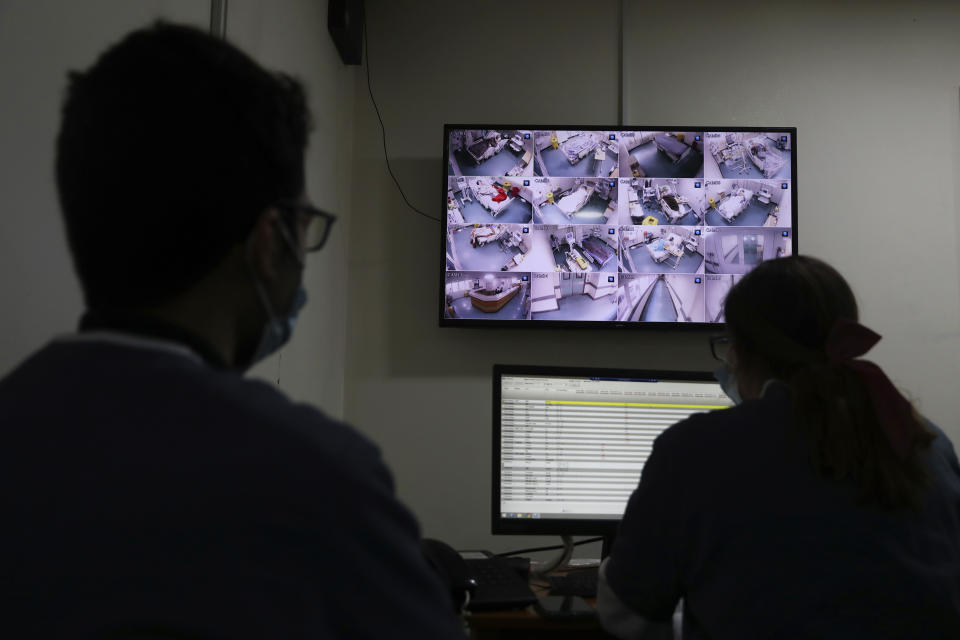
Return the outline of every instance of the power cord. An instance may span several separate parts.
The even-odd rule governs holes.
[[[566,535],[562,536],[563,544],[563,550],[559,556],[539,567],[534,573],[539,577],[543,578],[559,567],[567,565],[572,557],[574,549],[574,544],[571,536]]]
[[[396,185],[399,192],[407,206],[420,215],[436,222],[441,222],[441,220],[425,213],[411,204],[404,193],[402,188],[391,167],[387,150],[385,127],[378,107],[373,95],[370,77],[370,63],[369,46],[367,30],[366,11],[363,14],[363,28],[364,50],[366,61],[366,71],[368,90],[371,100],[379,121],[382,134],[383,146],[386,164],[389,173]]]

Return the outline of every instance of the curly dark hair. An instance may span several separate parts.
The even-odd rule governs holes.
[[[56,180],[70,247],[88,308],[129,308],[158,303],[185,290],[224,259],[228,252],[248,235],[260,213],[275,201],[297,197],[304,187],[304,155],[311,123],[303,88],[293,77],[267,72],[242,51],[195,28],[160,22],[132,33],[103,53],[86,72],[71,72],[56,149]]]

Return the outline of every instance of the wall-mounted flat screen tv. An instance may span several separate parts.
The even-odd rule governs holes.
[[[796,129],[791,127],[610,127],[447,124],[444,129],[444,169],[441,224],[444,265],[441,275],[440,326],[511,326],[708,327],[724,322],[723,301],[731,286],[760,262],[797,253]]]

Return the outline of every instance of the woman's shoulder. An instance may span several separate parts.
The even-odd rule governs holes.
[[[921,419],[925,427],[937,437],[931,442],[931,448],[945,452],[954,452],[954,446],[951,440],[939,426],[928,418],[921,416]]]
[[[666,429],[656,440],[655,451],[673,460],[684,460],[696,468],[713,469],[716,464],[724,464],[750,460],[771,451],[780,451],[789,432],[790,418],[789,394],[767,393],[763,396],[727,408],[694,414]]]
[[[960,466],[954,444],[941,428],[928,419],[923,418],[924,423],[928,430],[936,436],[922,455],[935,473],[948,476],[960,487]]]
[[[788,388],[771,387],[761,397],[748,400],[730,407],[693,414],[667,429],[661,436],[668,440],[681,441],[690,438],[700,441],[716,438],[728,438],[739,432],[748,433],[756,429],[768,428],[771,422],[777,422],[789,416],[790,404]]]

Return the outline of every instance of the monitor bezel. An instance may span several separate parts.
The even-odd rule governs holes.
[[[621,519],[532,519],[504,518],[500,515],[501,477],[501,424],[500,420],[501,398],[501,380],[504,375],[542,375],[669,380],[717,382],[712,371],[634,369],[501,364],[493,364],[492,446],[491,453],[492,462],[491,509],[491,533],[495,535],[591,535],[614,536]]]
[[[479,124],[447,124],[444,128],[441,201],[438,211],[445,212],[448,180],[448,165],[450,131],[457,129],[507,129],[595,131],[600,130],[631,131],[692,131],[715,132],[767,132],[790,133],[791,139],[791,214],[792,255],[798,255],[798,232],[797,219],[798,207],[797,174],[797,128],[792,126],[703,126],[671,125],[667,126],[649,125],[636,126],[608,125],[583,125]],[[467,327],[472,328],[519,327],[553,329],[648,330],[693,331],[708,329],[723,330],[725,323],[693,322],[647,322],[535,320],[454,319],[445,317],[447,219],[445,214],[440,215],[440,263],[438,311],[439,309],[439,327]]]

